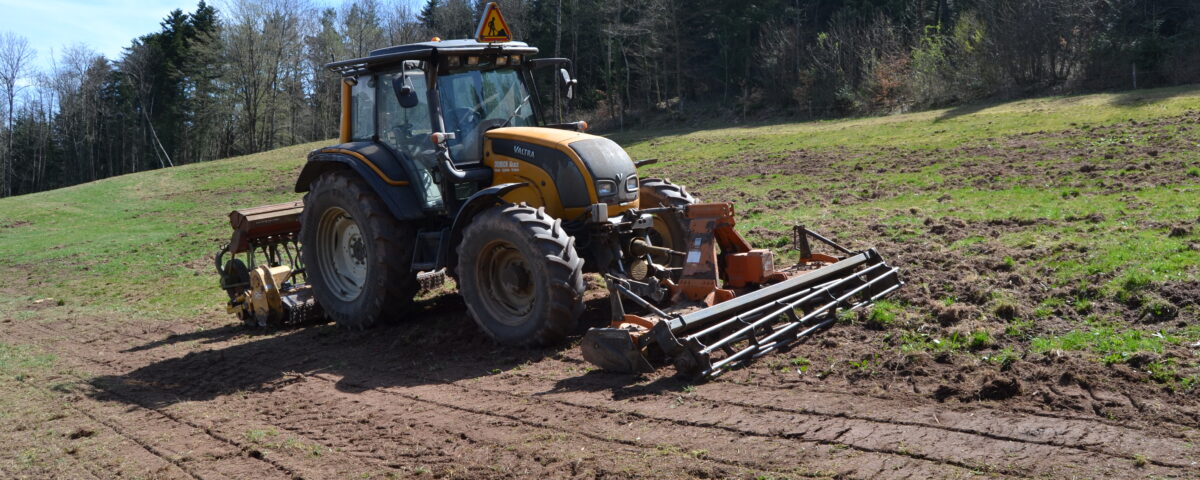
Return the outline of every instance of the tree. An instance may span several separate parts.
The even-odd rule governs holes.
[[[12,184],[14,141],[15,98],[19,89],[25,88],[17,84],[27,76],[31,68],[30,64],[36,56],[35,50],[29,46],[27,39],[9,32],[0,35],[0,88],[3,88],[3,93],[6,106],[5,114],[8,121],[7,132],[7,145],[0,166],[0,196],[8,196],[12,194]]]
[[[384,47],[386,42],[383,30],[379,4],[376,0],[357,0],[345,4],[341,16],[341,37],[348,41],[346,54],[350,57],[357,58],[367,56],[371,50]]]
[[[429,31],[434,32],[438,31],[440,26],[438,23],[438,13],[441,7],[441,0],[427,0],[418,17],[421,24]]]

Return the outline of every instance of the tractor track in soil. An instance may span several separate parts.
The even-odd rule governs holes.
[[[522,477],[572,472],[572,476],[618,477],[632,470],[652,477],[657,472],[686,472],[691,476],[741,477],[756,474],[783,476],[901,477],[952,478],[983,472],[1012,478],[1052,475],[1130,477],[1147,475],[1186,476],[1195,466],[1170,459],[1192,456],[1178,439],[1157,437],[1092,420],[1054,418],[979,408],[964,411],[902,400],[723,381],[703,385],[688,393],[650,386],[620,386],[629,379],[607,374],[568,374],[580,360],[566,355],[552,355],[523,371],[471,377],[458,370],[486,371],[486,359],[476,352],[445,368],[442,375],[390,370],[381,367],[421,362],[410,357],[364,367],[347,376],[305,366],[304,352],[283,350],[273,353],[245,347],[283,335],[315,336],[295,330],[228,347],[213,341],[202,351],[179,356],[180,352],[144,346],[159,346],[163,329],[84,327],[73,324],[39,324],[14,334],[90,365],[93,401],[116,401],[149,410],[231,446],[245,457],[270,463],[269,469],[296,477],[320,477],[328,473],[318,464],[338,458],[368,469],[403,472],[416,466],[452,477]],[[285,432],[332,452],[320,461],[262,452],[257,445],[233,437],[252,424]],[[253,412],[251,420],[206,426],[177,411],[181,405],[215,403],[214,409]],[[599,449],[591,460],[555,452]],[[1143,466],[1134,468],[1133,455],[1150,455]],[[929,416],[933,423],[902,419]],[[666,376],[653,383],[674,383]]]
[[[1100,417],[1089,417],[1068,413],[1057,413],[1023,407],[1014,407],[1012,411],[1030,417],[1038,417],[1053,421],[1058,420],[1081,421],[1093,424],[1102,424],[1110,427],[1129,428],[1129,424]],[[826,388],[816,388],[806,385],[802,386],[792,385],[782,386],[731,380],[724,380],[729,383],[749,388],[783,391],[794,391],[798,388],[803,388],[806,392],[814,394],[822,394],[846,397],[851,396],[848,391]],[[887,402],[896,400],[895,396],[873,395],[869,393],[855,392],[852,395],[855,401],[860,401],[865,398]],[[1155,433],[1168,437],[1182,439],[1188,439],[1186,435],[1170,430],[1162,430]],[[1191,425],[1161,420],[1155,420],[1161,423],[1169,423],[1182,429],[1195,428]],[[929,410],[946,411],[943,409],[934,409]]]
[[[319,380],[325,383],[360,388],[362,392],[373,391],[392,397],[400,397],[413,401],[477,416],[500,418],[533,428],[557,431],[567,431],[594,441],[612,443],[627,447],[628,453],[657,449],[663,443],[651,443],[616,439],[577,428],[573,429],[561,422],[557,425],[522,418],[521,412],[501,413],[474,408],[451,401],[442,401],[435,399],[443,396],[437,387],[417,387],[418,394],[406,393],[389,388],[373,388],[363,385],[347,384],[323,374],[298,374],[297,376]],[[704,424],[700,422],[691,422],[650,417],[632,412],[575,404],[570,402],[532,399],[543,405],[555,404],[578,410],[577,415],[589,411],[601,410],[607,415],[628,415],[636,418],[698,429],[722,429],[739,436],[770,437],[752,432]],[[149,405],[143,399],[135,398],[112,387],[96,386],[101,390],[148,409],[179,422],[204,431],[218,439],[224,439],[223,435],[213,435],[209,427],[203,427]],[[757,472],[778,473],[753,462],[724,459],[706,454],[706,458],[688,460],[700,464],[715,464]],[[323,425],[312,425],[309,418],[290,419],[274,418],[271,424],[281,429],[308,436],[312,429]],[[850,449],[866,452],[887,454],[927,461],[934,464],[954,464],[918,456],[882,450],[856,448],[851,445]],[[464,387],[454,383],[448,384],[469,393],[517,398],[522,396],[506,392]],[[112,363],[76,355],[79,360],[110,369],[114,368]],[[490,407],[502,409],[513,402],[506,400],[486,402]],[[289,398],[312,398],[320,396],[323,392],[310,392],[305,394],[289,395]],[[661,442],[672,442],[677,432],[660,435]],[[442,428],[441,432],[465,439],[464,433]],[[620,428],[600,429],[611,435],[620,435]],[[816,445],[825,444],[830,442],[802,441],[798,443]],[[171,393],[186,397],[190,393],[186,390]],[[231,373],[225,370],[206,372],[222,375]],[[230,441],[244,451],[250,449],[245,445]],[[563,414],[559,419],[579,418]],[[975,466],[954,465],[968,469],[981,467]],[[311,440],[322,441],[327,439],[309,436]],[[858,478],[868,478],[873,475],[853,475]],[[768,456],[758,460],[764,462],[770,461]],[[887,460],[880,460],[881,465],[888,465]],[[478,403],[479,399],[475,398],[472,403]],[[47,333],[58,333],[47,329]],[[496,447],[505,447],[502,443]],[[961,475],[968,472],[956,472]]]

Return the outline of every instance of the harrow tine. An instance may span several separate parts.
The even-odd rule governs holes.
[[[761,306],[754,309],[715,324],[699,332],[688,335],[688,338],[700,338],[712,333],[716,332],[734,323],[740,322],[745,323],[745,319],[751,317],[756,313],[778,305],[788,304],[794,299],[808,294],[831,283],[837,282],[836,280],[795,293],[783,298]]]
[[[699,354],[708,354],[723,345],[739,340],[743,334],[775,320],[786,312],[793,311],[802,304],[821,295],[830,295],[833,288],[855,279],[857,277],[850,277],[833,282],[829,285],[799,299],[785,303],[779,308],[759,317],[759,319],[733,334],[724,338],[702,350]],[[860,273],[864,274],[879,267],[886,267],[886,264],[877,264]],[[811,318],[813,314],[807,314],[796,322],[801,324]],[[773,304],[783,303],[782,301],[777,301]]]
[[[759,358],[763,355],[771,352],[776,349],[784,347],[800,338],[807,336],[829,324],[831,320],[836,320],[836,317],[811,327],[791,337],[785,338],[776,342],[774,337],[784,334],[788,331],[798,328],[799,323],[788,325],[776,331],[772,336],[768,337],[770,342],[760,348],[760,353],[755,353],[755,358]],[[901,284],[897,283],[893,286],[888,288],[881,293],[874,296],[869,300],[860,301],[856,304],[846,307],[846,311],[853,311],[871,304],[885,295],[892,293],[896,289],[900,288]]]
[[[770,343],[761,347],[753,358],[759,358],[773,351],[786,346],[793,342],[811,334],[830,325],[835,318],[820,323],[803,331],[788,339]],[[846,310],[852,311],[870,304],[895,290],[899,288],[903,284],[895,284],[879,294],[866,301],[860,302],[849,307]]]
[[[838,280],[787,305],[763,315],[753,323],[698,350],[693,348],[689,353],[698,359],[696,364],[709,366],[698,374],[702,377],[713,377],[748,360],[760,357],[833,324],[836,320],[836,313],[839,308],[852,311],[867,305],[899,288],[898,269],[879,263],[843,279]],[[715,362],[709,357],[718,348],[727,347],[742,340],[751,340],[744,348]],[[829,295],[831,299],[796,319],[794,310],[803,308],[803,304],[822,295]],[[848,301],[889,279],[894,279],[894,283],[865,300],[847,305]],[[781,323],[785,324],[760,340],[753,332],[764,327],[769,327]],[[832,293],[834,289],[856,281],[862,284],[836,295]],[[828,318],[798,333],[792,333],[823,315]],[[699,339],[689,336],[683,344],[693,346],[701,345]],[[877,270],[886,270],[880,274]]]

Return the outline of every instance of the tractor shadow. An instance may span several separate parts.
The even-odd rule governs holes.
[[[409,320],[354,332],[329,323],[276,331],[253,331],[236,324],[173,336],[120,350],[122,354],[152,356],[145,353],[172,344],[192,342],[198,347],[183,355],[158,360],[123,374],[93,377],[94,398],[158,408],[189,401],[206,401],[237,393],[275,391],[294,383],[298,376],[317,376],[333,380],[338,391],[353,393],[373,389],[442,384],[503,373],[532,366],[550,357],[572,364],[579,363],[577,335],[561,345],[545,348],[517,348],[500,346],[487,337],[470,318],[458,294],[447,294],[418,303],[418,309]],[[580,376],[577,382],[560,382],[554,390],[569,389],[589,390],[618,389],[638,381],[638,376],[590,373]],[[608,299],[602,296],[588,300],[587,309],[576,334],[581,335],[589,327],[605,324],[609,312]],[[634,391],[614,395],[636,396]],[[567,370],[562,375],[578,375]]]
[[[940,123],[960,117],[967,116],[980,112],[986,109],[1000,105],[1002,102],[990,101],[979,101],[955,106],[944,110],[932,123]]]

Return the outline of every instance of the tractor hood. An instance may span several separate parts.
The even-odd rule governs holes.
[[[491,142],[496,153],[526,160],[538,164],[544,164],[548,159],[537,159],[539,152],[548,149],[554,150],[558,162],[577,159],[583,168],[582,175],[590,181],[598,198],[598,203],[623,204],[637,199],[638,186],[635,166],[628,154],[615,142],[606,138],[584,133],[546,127],[507,127],[489,130],[485,135]]]

